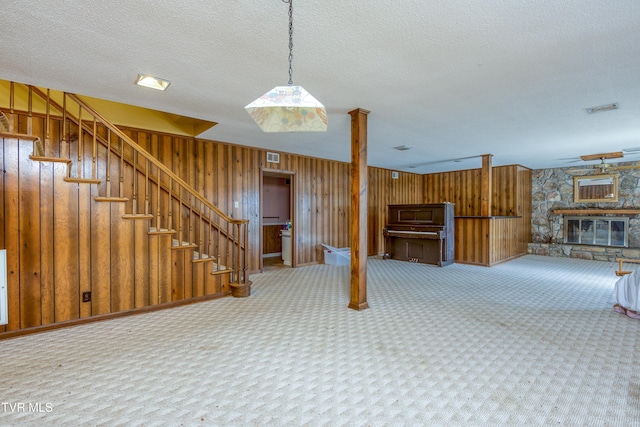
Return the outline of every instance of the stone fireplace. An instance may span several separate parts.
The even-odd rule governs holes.
[[[611,261],[619,257],[640,259],[640,170],[631,169],[618,171],[618,200],[614,202],[606,202],[574,203],[574,173],[568,168],[534,170],[532,174],[532,241],[529,245],[529,253],[541,255]]]

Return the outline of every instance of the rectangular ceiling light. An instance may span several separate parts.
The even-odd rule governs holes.
[[[162,90],[162,91],[166,90],[171,83],[166,80],[152,76],[143,74],[138,74],[135,84],[146,87],[158,90]]]

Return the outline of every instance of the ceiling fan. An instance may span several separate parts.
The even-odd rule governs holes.
[[[598,164],[587,165],[585,168],[572,168],[567,171],[572,172],[586,172],[598,170],[602,174],[615,171],[630,169],[640,169],[640,164],[630,165],[618,165],[606,162],[606,160],[611,159],[624,158],[624,152],[631,154],[640,154],[640,147],[630,149],[626,149],[622,151],[579,156],[582,161],[589,161],[598,160],[602,161]]]

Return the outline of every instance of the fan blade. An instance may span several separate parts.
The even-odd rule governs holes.
[[[607,169],[609,170],[621,170],[638,169],[640,168],[640,164],[636,165],[630,165],[614,166]]]

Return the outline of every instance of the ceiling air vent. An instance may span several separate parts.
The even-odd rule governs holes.
[[[392,147],[395,149],[400,151],[404,151],[409,150],[413,148],[414,148],[414,146],[408,145],[399,145],[401,146]]]
[[[279,153],[267,152],[267,162],[276,163],[280,163],[280,157]]]

